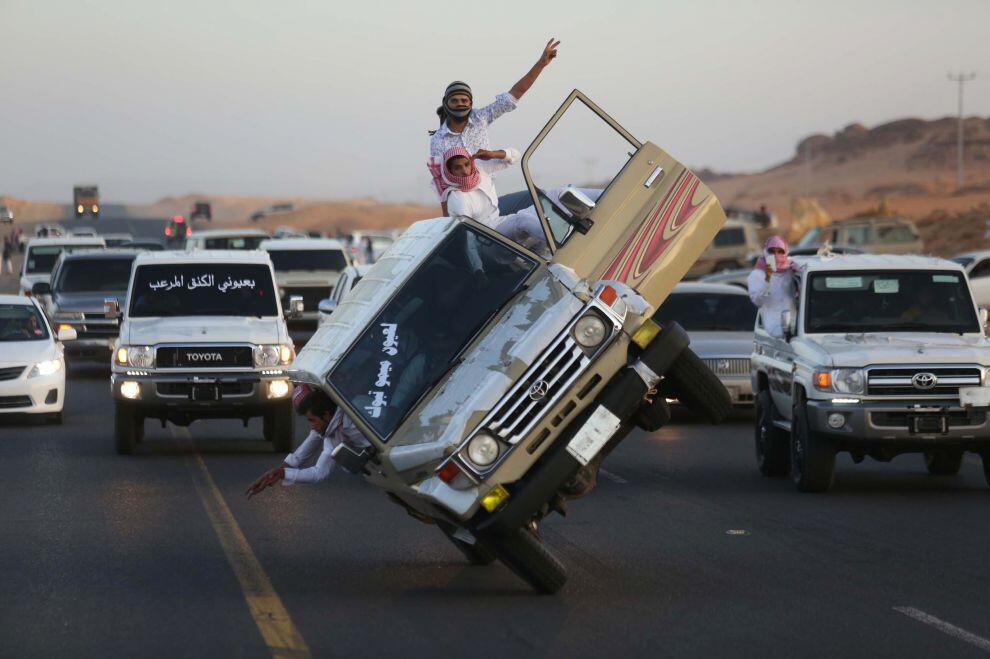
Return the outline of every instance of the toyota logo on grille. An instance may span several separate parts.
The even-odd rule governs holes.
[[[923,390],[928,390],[933,389],[939,380],[935,374],[928,372],[922,372],[914,375],[912,379],[912,384],[916,389]]]
[[[528,392],[528,395],[531,400],[536,401],[542,400],[549,393],[549,384],[543,380],[539,380],[531,386]]]

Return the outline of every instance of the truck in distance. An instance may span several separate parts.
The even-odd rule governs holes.
[[[78,218],[88,215],[94,218],[99,218],[100,204],[98,186],[94,185],[83,185],[81,186],[75,186],[73,190],[73,202],[75,217]]]

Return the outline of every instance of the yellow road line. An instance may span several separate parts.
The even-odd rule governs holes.
[[[231,566],[239,582],[253,619],[273,657],[309,658],[311,654],[308,646],[296,627],[231,512],[200,454],[196,451],[187,457],[187,465],[191,471],[196,490]],[[173,436],[192,443],[187,429],[171,426]]]

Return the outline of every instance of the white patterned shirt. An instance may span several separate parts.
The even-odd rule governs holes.
[[[507,92],[498,95],[492,103],[479,109],[473,109],[463,130],[459,133],[451,132],[445,121],[430,139],[430,157],[439,161],[447,150],[456,147],[463,147],[473,154],[480,149],[491,150],[491,144],[488,130],[488,126],[502,115],[515,109],[519,102],[511,93]]]
[[[318,482],[326,479],[337,464],[332,457],[333,451],[340,443],[344,443],[358,451],[371,444],[349,417],[338,408],[332,417],[324,434],[320,435],[315,430],[311,432],[295,451],[287,456],[284,461],[290,467],[285,469],[283,485],[291,485],[297,482],[306,483]],[[321,451],[313,466],[306,468],[299,468],[311,459],[313,454],[322,447]]]

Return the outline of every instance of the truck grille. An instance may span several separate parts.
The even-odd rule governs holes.
[[[915,366],[906,368],[890,367],[872,368],[867,371],[867,394],[878,396],[895,396],[916,397],[920,396],[943,397],[951,397],[958,396],[959,388],[963,386],[980,386],[982,373],[980,368],[971,366],[933,367],[928,368]],[[934,377],[934,383],[926,387],[932,381],[929,375]]]
[[[10,367],[0,368],[0,381],[5,381],[17,379],[22,374],[26,367],[27,366],[16,366],[14,367]]]
[[[170,346],[158,347],[156,353],[156,364],[158,368],[212,368],[253,367],[253,350],[251,346],[201,346]]]
[[[284,293],[282,300],[283,307],[287,306],[290,296],[301,296],[303,299],[305,311],[316,311],[320,301],[329,297],[332,293],[333,287],[329,286],[321,286],[317,287],[283,287]]]
[[[707,358],[703,360],[706,366],[714,373],[719,376],[750,376],[750,358]]]
[[[164,396],[172,396],[188,398],[190,395],[193,383],[183,382],[161,382],[157,384],[158,394]],[[253,391],[254,385],[252,381],[219,382],[221,397],[250,395]]]
[[[590,361],[583,351],[573,340],[570,333],[566,332],[552,345],[543,354],[530,368],[495,410],[486,425],[489,431],[511,444],[517,443],[569,387]]]

